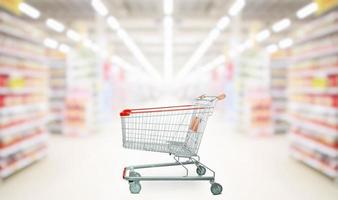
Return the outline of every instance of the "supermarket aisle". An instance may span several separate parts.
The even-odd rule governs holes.
[[[210,199],[212,196],[209,190],[209,184],[204,182],[164,182],[160,183],[148,182],[142,183],[142,190],[140,195],[129,195],[128,184],[121,179],[122,168],[127,164],[132,164],[157,161],[168,161],[168,155],[133,151],[122,149],[120,127],[117,120],[104,134],[94,135],[87,138],[77,139],[71,139],[63,137],[52,136],[50,142],[50,151],[48,157],[44,160],[5,181],[0,187],[0,193],[1,199],[11,200],[28,199],[40,200],[45,199],[80,199],[84,200],[119,199],[177,199]],[[210,122],[200,150],[201,160],[217,171],[217,182],[222,183],[224,189],[222,195],[213,197],[213,199],[279,199],[283,200],[288,199],[317,199],[334,200],[338,195],[338,188],[328,179],[317,173],[313,173],[311,169],[289,158],[287,151],[288,145],[285,136],[255,139],[237,134],[233,134],[229,127],[222,123],[223,117],[215,115]],[[166,171],[170,174],[178,173],[183,174],[182,168]],[[165,173],[162,169],[160,173]]]

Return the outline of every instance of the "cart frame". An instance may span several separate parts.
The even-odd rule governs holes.
[[[168,151],[169,155],[173,155],[175,162],[150,164],[129,166],[124,168],[122,178],[129,182],[129,188],[131,193],[136,194],[141,191],[141,181],[209,181],[211,185],[210,191],[211,189],[212,194],[217,195],[221,194],[222,190],[222,186],[218,183],[215,182],[215,172],[204,164],[200,162],[200,158],[197,154],[199,143],[196,150],[197,151],[190,153],[192,154],[184,155],[176,154],[176,152],[169,152]],[[168,167],[173,166],[181,166],[185,169],[186,173],[184,176],[142,176],[134,170],[151,168]],[[208,102],[209,106],[208,109],[211,108],[213,109],[215,104],[217,100],[221,100],[225,98],[225,94],[222,94],[218,96],[207,96],[203,95],[197,98],[196,101],[203,101]],[[132,110],[144,110],[142,109],[126,109],[120,113],[122,120],[122,128],[126,128],[123,119],[124,116],[128,116]],[[196,165],[196,170],[197,176],[189,175],[189,170],[186,166],[189,165]],[[179,110],[181,106],[175,106],[171,107],[160,107],[163,108],[173,108],[173,107],[177,110]],[[208,176],[204,176],[207,170],[212,174]],[[135,148],[141,150],[146,150],[141,148]],[[156,108],[146,108],[149,109],[158,109]],[[125,137],[123,141],[125,145]]]

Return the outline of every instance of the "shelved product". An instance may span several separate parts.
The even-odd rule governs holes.
[[[96,60],[92,53],[85,50],[80,51],[71,53],[69,57],[69,61],[66,73],[67,75],[66,77],[67,83],[65,111],[65,119],[64,132],[66,135],[77,136],[82,136],[97,132],[98,126],[98,103],[99,105],[98,98],[98,74],[96,66],[97,65]]]
[[[300,29],[306,32],[307,37],[300,38],[293,49],[294,60],[289,70],[289,111],[291,126],[290,130],[291,142],[291,155],[296,159],[301,161],[332,178],[338,179],[338,45],[338,12],[333,12],[316,20]]]
[[[59,51],[54,50],[50,50],[48,53],[48,58],[50,69],[49,84],[50,88],[49,99],[50,110],[52,115],[52,118],[48,126],[50,132],[53,133],[62,134],[64,125],[65,106],[66,90],[67,85],[66,84],[66,59],[64,54]]]
[[[48,69],[46,65],[45,52],[44,47],[35,39],[39,32],[31,26],[16,18],[0,11],[0,108],[0,178],[5,178],[36,161],[40,159],[46,155],[46,146],[47,133],[46,124],[48,120],[47,87]]]
[[[282,52],[284,53],[279,53],[275,55],[271,58],[270,64],[271,82],[271,86],[272,109],[272,115],[274,134],[282,133],[286,133],[289,126],[286,119],[287,103],[286,84],[287,86],[287,67],[290,59],[288,57],[287,52]]]
[[[270,86],[270,71],[268,63],[268,55],[264,52],[257,49],[253,50],[249,50],[243,53],[237,63],[235,77],[238,98],[237,99],[238,116],[237,123],[240,131],[255,136],[261,136],[270,135],[273,133],[271,115],[271,98],[269,94]]]

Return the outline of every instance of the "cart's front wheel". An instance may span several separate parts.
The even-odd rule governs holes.
[[[217,183],[212,183],[211,187],[211,191],[213,195],[217,195],[221,194],[223,189],[221,185]]]
[[[205,175],[206,171],[206,168],[200,165],[196,168],[196,173],[200,176],[201,176]]]
[[[129,185],[129,189],[132,194],[138,194],[141,190],[141,184],[138,182],[131,182]]]

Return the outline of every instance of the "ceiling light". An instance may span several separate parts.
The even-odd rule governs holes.
[[[92,6],[97,13],[102,16],[106,16],[108,13],[108,11],[106,7],[102,2],[101,0],[92,0],[91,3]]]
[[[165,15],[172,15],[174,7],[173,6],[173,0],[163,0],[163,11]]]
[[[293,45],[293,40],[289,38],[288,38],[281,40],[278,44],[281,49],[285,49]]]
[[[279,32],[287,28],[291,25],[291,23],[290,19],[286,18],[284,19],[283,19],[279,21],[274,24],[273,24],[272,28],[274,32]]]
[[[70,51],[70,47],[68,45],[64,44],[60,44],[59,49],[60,51],[64,53],[68,53]]]
[[[259,42],[261,42],[265,40],[270,37],[271,34],[269,30],[265,29],[267,30],[264,30],[260,32],[256,35],[256,40]]]
[[[235,2],[229,10],[229,12],[228,12],[230,16],[236,16],[244,7],[246,3],[245,0],[236,0]]]
[[[222,31],[229,25],[230,21],[229,17],[225,16],[223,17],[218,21],[217,26],[217,30],[218,28],[221,32]]]
[[[68,30],[66,34],[68,38],[72,39],[72,40],[77,42],[81,40],[81,38],[80,34],[76,32],[73,30]]]
[[[120,27],[119,23],[115,17],[111,16],[110,15],[107,19],[107,22],[111,29],[114,29],[112,30],[117,31]]]
[[[296,14],[299,19],[303,19],[307,17],[308,16],[309,16],[314,13],[318,10],[318,4],[314,2],[311,3],[305,6],[299,10],[298,10]]]
[[[53,19],[49,18],[48,20],[47,18],[46,24],[49,28],[57,32],[63,32],[65,28],[63,24],[58,21],[57,21]]]
[[[30,17],[34,19],[36,19],[40,17],[40,11],[33,7],[23,2],[22,1],[19,5],[19,10]]]
[[[44,45],[47,47],[54,49],[56,49],[58,45],[58,42],[52,39],[48,38],[47,37],[44,41]]]
[[[265,48],[267,52],[268,51],[269,53],[273,53],[277,51],[278,50],[278,46],[274,44],[273,44],[271,45],[270,45]]]

